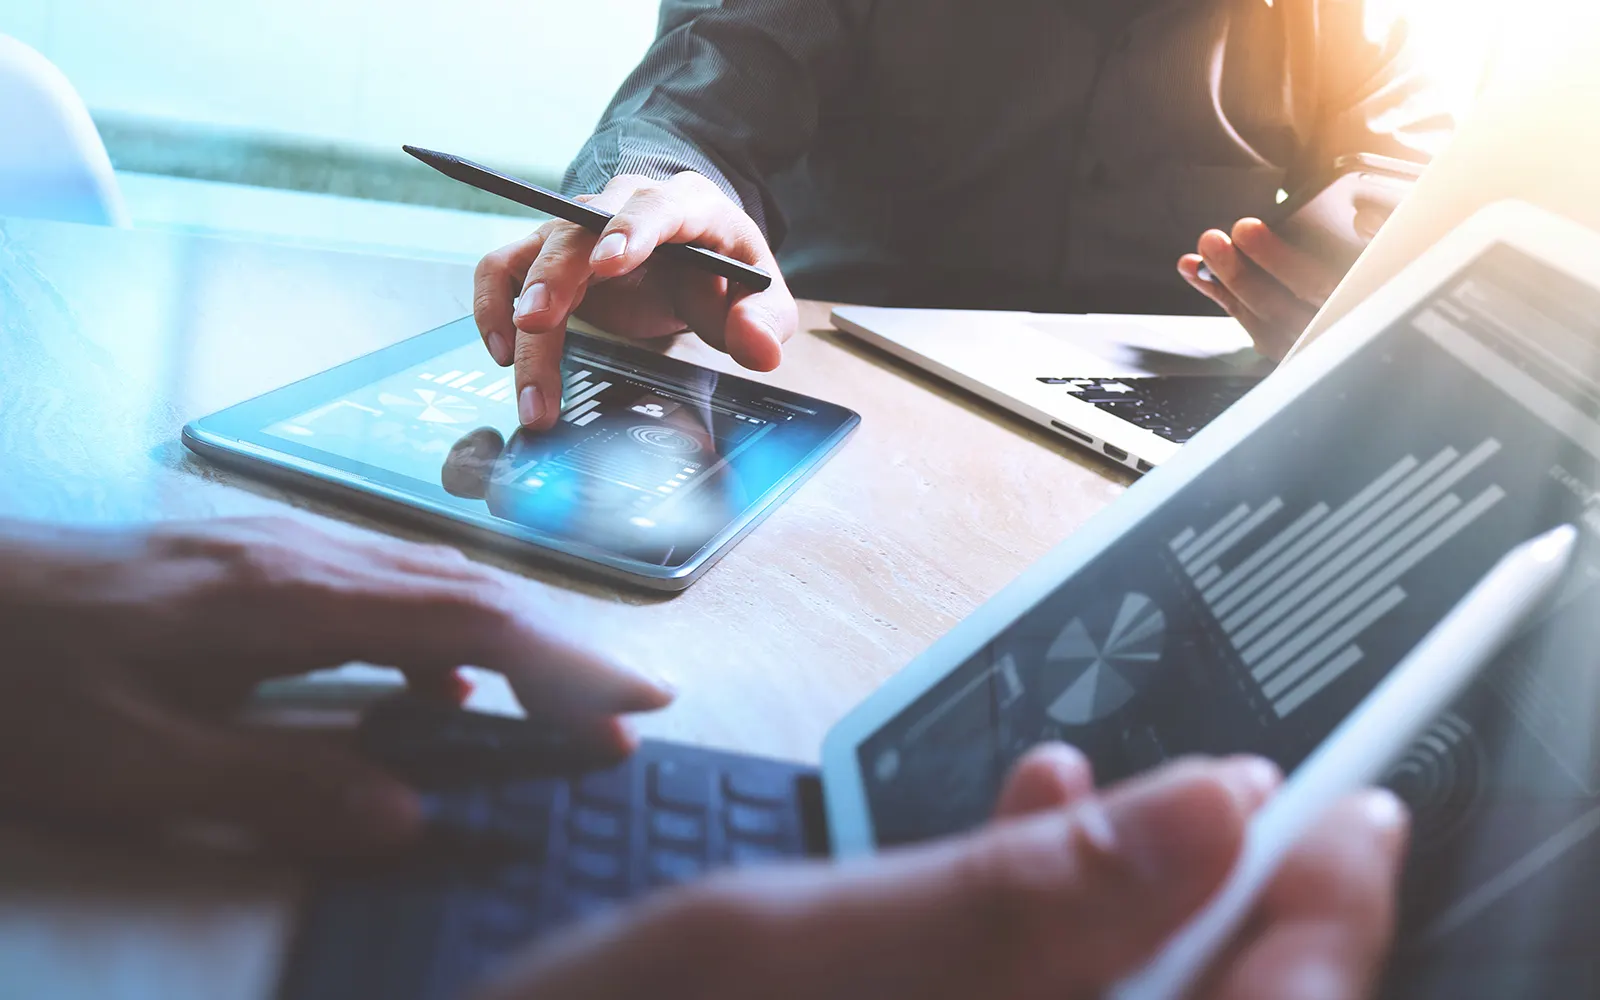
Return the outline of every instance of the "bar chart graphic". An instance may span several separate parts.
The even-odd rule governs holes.
[[[564,383],[562,421],[581,427],[586,426],[601,417],[597,396],[613,384],[596,378],[592,371],[582,370],[566,376]]]
[[[592,370],[579,370],[563,377],[562,421],[581,427],[586,426],[600,417],[598,396],[614,383],[597,377]],[[512,400],[516,390],[512,375],[493,377],[480,370],[453,369],[437,375],[430,372],[419,373],[417,377],[421,380],[466,396],[475,396],[499,402]]]
[[[467,393],[497,401],[504,401],[510,399],[514,391],[513,380],[509,375],[496,378],[481,386],[477,384],[478,380],[485,377],[485,373],[477,370],[464,373],[460,370],[453,370],[440,375],[429,373],[422,373],[418,376],[420,380],[449,388],[458,392]]]
[[[1464,500],[1454,489],[1502,449],[1498,440],[1487,439],[1464,455],[1448,447],[1424,462],[1406,455],[1336,509],[1319,502],[1298,515],[1250,551],[1234,556],[1244,542],[1285,517],[1284,503],[1276,497],[1257,507],[1242,503],[1202,531],[1187,527],[1168,543],[1171,551],[1280,719],[1304,705],[1362,660],[1359,636],[1407,599],[1397,581],[1506,498],[1505,490],[1493,483]]]

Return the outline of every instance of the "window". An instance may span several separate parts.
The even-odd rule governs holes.
[[[383,197],[383,191],[337,190],[341,184],[359,186],[361,173],[398,175],[400,142],[431,145],[547,180],[556,179],[587,135],[620,81],[636,63],[654,35],[657,0],[185,0],[0,0],[0,29],[39,49],[68,75],[94,113],[115,159],[123,169]]]

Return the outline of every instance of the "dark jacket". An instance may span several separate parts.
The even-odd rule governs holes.
[[[1202,300],[1182,283],[1173,265],[1205,229],[1271,211],[1279,188],[1291,188],[1341,154],[1363,151],[1423,159],[1450,125],[1442,106],[1407,62],[1403,31],[1368,39],[1359,0],[695,0],[663,0],[658,39],[619,92],[566,176],[568,192],[596,192],[615,174],[698,171],[714,179],[765,228],[797,296],[870,303],[1076,311],[1194,311]]]

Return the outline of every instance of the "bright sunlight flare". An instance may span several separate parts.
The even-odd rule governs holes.
[[[1405,22],[1418,65],[1438,82],[1458,110],[1464,111],[1482,86],[1491,68],[1513,50],[1540,49],[1552,44],[1566,21],[1588,10],[1597,0],[1367,0],[1367,28],[1370,38],[1383,38],[1397,19]]]

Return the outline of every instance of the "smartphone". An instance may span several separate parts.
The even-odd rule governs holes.
[[[1395,208],[1424,170],[1424,165],[1391,157],[1363,153],[1343,156],[1284,201],[1263,220],[1279,237],[1338,268],[1347,270],[1366,247],[1369,239],[1355,229],[1357,210],[1364,202]],[[1208,268],[1202,266],[1199,277],[1210,282],[1216,280]]]
[[[1282,204],[1267,224],[1285,240],[1335,265],[1348,268],[1366,247],[1369,238],[1355,229],[1356,214],[1361,203],[1373,203],[1394,209],[1421,174],[1424,166],[1412,162],[1369,154],[1357,154],[1338,158],[1328,172],[1302,188]]]

